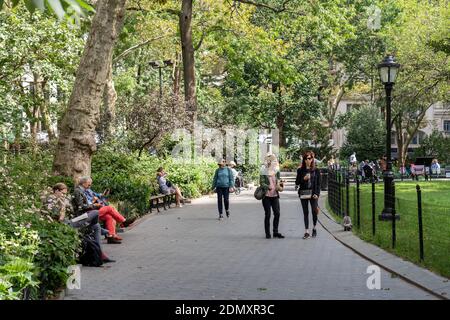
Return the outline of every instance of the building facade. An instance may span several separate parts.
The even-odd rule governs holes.
[[[427,111],[424,120],[423,125],[413,138],[408,147],[408,153],[412,154],[415,149],[419,147],[422,140],[433,132],[434,129],[444,133],[445,135],[450,136],[450,106],[439,102],[431,106]],[[336,115],[348,113],[354,108],[358,108],[363,105],[370,103],[370,97],[362,95],[354,95],[352,96],[344,96],[338,106]],[[347,131],[344,129],[340,129],[333,132],[332,143],[335,150],[340,150],[344,143],[345,143]],[[395,130],[393,127],[393,130],[391,139],[392,157],[395,158],[398,156],[398,148]]]

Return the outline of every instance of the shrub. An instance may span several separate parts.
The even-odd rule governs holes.
[[[291,170],[293,171],[297,169],[299,164],[299,161],[296,162],[291,159],[287,159],[280,165],[280,169],[283,170]]]
[[[168,173],[168,178],[171,182],[180,187],[184,195],[189,198],[198,197],[209,192],[212,184],[212,179],[216,165],[215,161],[205,161],[199,164],[183,163],[178,162],[170,157],[163,159],[148,155],[141,155],[140,159],[137,158],[137,154],[129,154],[113,152],[105,148],[100,150],[93,158],[92,167],[93,189],[100,193],[107,188],[111,189],[110,200],[119,203],[123,208],[127,208],[124,215],[127,219],[132,216],[141,215],[147,212],[149,208],[149,199],[152,193],[158,193],[159,191],[153,188],[153,184],[157,189],[156,180],[156,172],[159,167],[163,166]]]
[[[0,300],[15,300],[22,299],[24,294],[25,290],[37,288],[39,284],[37,271],[33,262],[33,258],[38,252],[38,248],[40,241],[37,232],[28,228],[13,222],[7,231],[0,227]],[[5,217],[2,221],[10,223],[12,222]]]
[[[51,175],[52,153],[43,149],[40,153],[6,157],[6,165],[0,167],[0,223],[0,299],[17,299],[28,298],[27,292],[34,298],[43,298],[54,293],[58,289],[65,286],[68,276],[67,267],[76,263],[80,245],[78,231],[63,224],[57,223],[40,214],[41,194],[44,190],[58,182],[65,182],[73,191],[73,182],[71,178]],[[161,159],[144,154],[139,161],[136,154],[115,153],[106,149],[100,149],[93,159],[92,174],[94,182],[93,189],[100,192],[107,188],[111,189],[111,200],[126,217],[128,223],[147,212],[150,194],[158,191],[152,189],[150,182],[156,180],[156,169],[162,165],[169,174],[169,180],[178,185],[187,197],[196,197],[209,192],[212,184],[212,178],[216,166],[215,161],[206,161],[195,165],[178,163],[171,158]],[[37,241],[29,244],[30,237],[36,237]]]
[[[244,184],[253,183],[258,183],[259,181],[260,170],[260,166],[255,164],[241,164],[243,165],[239,165],[235,168],[238,170],[241,170],[243,175],[244,180]]]
[[[35,275],[29,285],[33,297],[44,297],[54,292],[65,285],[68,275],[66,270],[69,265],[75,264],[79,245],[79,240],[77,231],[65,225],[51,221],[41,215],[39,209],[41,204],[40,193],[54,182],[50,182],[51,158],[50,152],[43,152],[38,155],[25,155],[9,157],[6,166],[0,168],[0,185],[4,186],[0,191],[0,233],[3,237],[0,243],[5,246],[0,257],[0,264],[3,271],[9,274],[4,274],[1,281],[2,292],[6,298],[21,298],[22,294],[15,281],[11,281],[11,272],[24,277],[30,275],[26,272],[31,272]],[[18,242],[24,231],[26,235],[36,234],[39,240],[36,251],[31,255],[24,254],[29,246],[24,241]],[[25,261],[14,261],[12,257],[17,257]],[[39,285],[40,294],[35,285],[35,280]],[[13,252],[11,248],[18,248],[22,250]],[[9,242],[4,239],[15,239],[15,242]]]

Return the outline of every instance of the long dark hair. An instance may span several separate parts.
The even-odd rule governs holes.
[[[313,151],[305,151],[302,157],[302,162],[301,169],[306,169],[306,159],[307,157],[311,157],[312,159],[310,166],[310,170],[315,170],[315,155]]]

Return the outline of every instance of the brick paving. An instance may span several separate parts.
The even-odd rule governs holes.
[[[122,235],[124,239],[121,245],[104,245],[104,249],[116,262],[101,268],[82,267],[81,280],[81,290],[68,290],[65,299],[183,299],[223,299],[227,300],[244,299],[436,299],[431,295],[381,269],[381,290],[370,290],[366,287],[367,267],[372,264],[341,244],[318,225],[318,238],[305,240],[301,239],[304,232],[302,215],[298,198],[293,190],[282,193],[280,229],[286,239],[265,239],[263,221],[264,215],[261,203],[254,199],[251,192],[231,196],[231,218],[218,222],[215,197],[203,197],[180,209],[170,209],[147,219]]]

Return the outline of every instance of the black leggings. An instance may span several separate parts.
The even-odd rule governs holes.
[[[312,211],[313,223],[314,229],[315,227],[318,219],[317,217],[318,199],[301,199],[301,204],[303,209],[304,219],[305,229],[309,229],[309,218],[308,201],[311,205]]]
[[[267,196],[263,198],[262,203],[264,208],[265,214],[265,221],[264,219],[265,231],[266,235],[270,235],[270,225],[271,209],[272,207],[274,217],[273,224],[273,233],[278,233],[278,229],[280,216],[280,209],[279,198],[277,197],[267,197]]]
[[[219,215],[222,215],[223,213],[223,204],[224,202],[225,210],[228,211],[229,209],[229,188],[227,187],[218,187],[216,188],[217,194],[218,207]],[[223,198],[223,202],[222,200]]]

